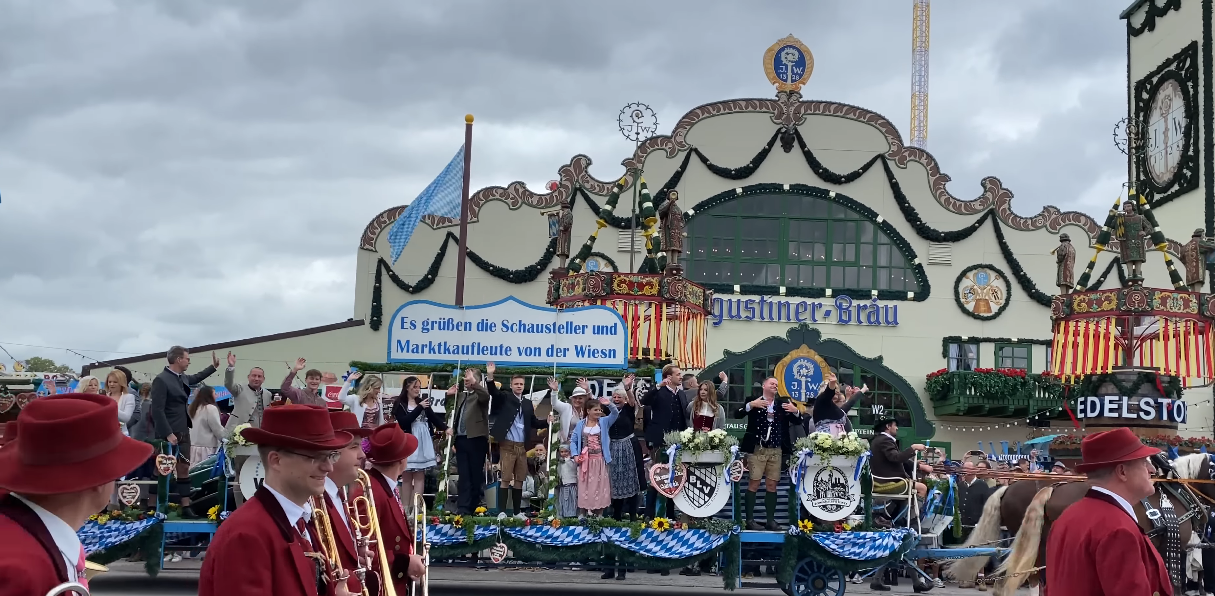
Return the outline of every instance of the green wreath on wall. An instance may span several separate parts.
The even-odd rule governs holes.
[[[998,318],[1007,308],[1011,302],[1012,284],[1008,275],[1002,270],[992,264],[974,264],[963,269],[956,278],[954,284],[954,295],[955,303],[962,312],[974,319],[984,321],[989,321]],[[976,298],[976,300],[985,299],[991,302],[999,301],[998,305],[994,311],[988,315],[976,313],[967,307],[963,300],[962,284],[967,281],[971,281],[974,287],[980,287],[991,288],[995,279],[981,285],[978,277],[972,277],[970,273],[985,269],[1004,281],[1004,295],[998,297]]]

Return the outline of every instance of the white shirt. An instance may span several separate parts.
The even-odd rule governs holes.
[[[1125,512],[1137,523],[1137,518],[1130,503],[1120,496],[1104,488],[1096,486],[1092,486],[1091,489],[1112,496]]]
[[[294,528],[297,522],[302,518],[305,523],[311,520],[312,512],[312,508],[310,500],[301,506],[289,500],[279,492],[268,484],[262,484],[277,500],[285,513],[289,525]]]
[[[340,497],[339,493],[339,489],[335,483],[326,476],[325,483],[325,491],[333,503],[339,514],[349,531],[350,527],[346,509],[343,505],[343,501]]]
[[[81,552],[81,543],[76,532],[69,525],[54,514],[17,494],[12,495],[34,511],[50,535],[65,561],[68,574],[69,581],[78,581],[79,579],[76,574],[77,563]]]

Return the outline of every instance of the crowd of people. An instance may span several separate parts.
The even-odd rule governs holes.
[[[729,377],[723,372],[716,383],[698,380],[675,365],[667,365],[652,389],[628,374],[608,395],[593,397],[589,380],[579,378],[566,396],[556,378],[547,379],[547,392],[538,402],[526,391],[527,379],[518,375],[498,379],[492,361],[483,369],[469,366],[445,393],[424,387],[419,376],[403,377],[399,391],[388,393],[381,375],[349,373],[336,396],[344,411],[342,424],[361,454],[358,465],[387,479],[407,517],[418,495],[434,496],[442,454],[450,447],[455,499],[449,506],[460,515],[477,515],[493,509],[500,516],[526,517],[542,507],[547,497],[549,428],[557,420],[555,506],[558,517],[609,516],[619,520],[664,515],[690,521],[686,513],[677,512],[672,499],[662,498],[646,479],[649,465],[667,460],[666,435],[673,431],[722,429],[728,416],[747,421],[739,449],[746,455],[749,473],[740,509],[747,530],[783,530],[777,519],[777,487],[797,437],[810,432],[849,433],[852,429],[848,414],[867,389],[847,386],[829,375],[816,399],[801,405],[779,394],[776,378],[765,378],[756,396],[729,411],[724,406]],[[243,382],[237,382],[237,357],[228,352],[223,384],[233,398],[221,405],[207,381],[222,365],[217,354],[211,354],[209,366],[190,376],[191,354],[178,345],[166,353],[167,365],[150,383],[135,383],[129,370],[116,366],[103,381],[87,375],[78,382],[80,393],[104,395],[112,402],[121,433],[139,441],[162,440],[178,461],[171,490],[184,518],[198,516],[191,506],[189,467],[210,457],[240,428],[263,429],[269,412],[285,404],[332,407],[322,387],[337,383],[337,375],[308,367],[306,359],[298,358],[275,392],[265,386],[265,370],[250,366]],[[922,501],[927,489],[923,482],[912,482],[915,454],[928,448],[923,445],[900,446],[897,421],[879,416],[875,423],[871,462],[875,494],[913,493]],[[963,538],[977,524],[987,498],[1003,480],[978,479],[975,474],[983,469],[1008,469],[1006,462],[992,462],[981,454],[964,462],[956,490]],[[387,466],[375,458],[374,431],[395,427],[412,445],[407,456]],[[150,455],[126,477],[154,477],[154,455]],[[877,523],[891,525],[898,511],[875,510]],[[449,399],[450,416],[435,410],[435,400]],[[765,486],[762,518],[755,515],[760,485]],[[920,464],[919,479],[938,478],[927,465]],[[625,578],[625,569],[607,569],[603,578]],[[1015,465],[1025,472],[1033,470],[1034,462],[1028,457]],[[870,587],[888,590],[879,572]],[[537,416],[537,407],[546,403],[551,411]],[[238,504],[252,498],[235,490]],[[699,575],[701,568],[685,568],[682,573]],[[244,458],[238,456],[233,464],[239,470]],[[1067,473],[1061,463],[1052,472]]]

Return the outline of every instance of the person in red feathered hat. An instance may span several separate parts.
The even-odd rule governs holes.
[[[1145,445],[1127,428],[1121,428],[1084,437],[1081,445],[1082,463],[1074,468],[1077,472],[1086,473],[1092,486],[1084,498],[1067,508],[1051,526],[1047,541],[1045,590],[1057,596],[1094,596],[1135,595],[1172,596],[1173,588],[1162,558],[1139,525],[1132,505],[1155,493],[1152,478],[1154,469],[1148,458],[1161,451]]]
[[[407,594],[411,582],[420,578],[425,571],[423,561],[414,551],[414,538],[404,514],[404,509],[414,510],[413,503],[401,503],[398,487],[399,478],[406,469],[407,459],[418,447],[418,439],[411,434],[405,433],[397,423],[389,423],[375,428],[369,438],[368,461],[373,465],[370,473],[372,498],[378,515],[382,541],[392,575],[392,580],[398,594]],[[359,486],[351,493],[353,498],[363,493]]]
[[[221,524],[207,552],[200,575],[199,596],[263,596],[267,594],[278,596],[345,596],[352,594],[346,581],[328,583],[322,580],[318,566],[307,554],[319,551],[314,533],[309,531],[308,523],[312,516],[312,498],[324,495],[327,478],[341,458],[341,451],[354,442],[353,434],[335,430],[324,406],[286,405],[265,409],[261,427],[243,429],[241,435],[256,446],[266,476],[260,488]]]
[[[0,450],[0,489],[7,492],[0,500],[0,592],[0,596],[23,596],[46,593],[63,583],[78,582],[86,585],[84,548],[77,535],[90,516],[107,507],[114,492],[115,480],[131,472],[151,456],[152,445],[123,436],[118,422],[116,402],[102,395],[65,394],[32,400],[20,413],[16,422],[16,438]]]

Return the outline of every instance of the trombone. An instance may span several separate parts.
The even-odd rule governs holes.
[[[324,568],[326,580],[334,586],[349,579],[349,573],[342,569],[340,555],[331,521],[324,500],[323,496],[318,497],[314,496],[312,500],[312,511],[317,535],[319,552],[305,554],[316,561]]]
[[[352,526],[356,528],[357,536],[364,544],[375,543],[376,548],[372,555],[378,556],[378,565],[370,571],[378,578],[380,587],[377,596],[397,596],[392,580],[393,578],[381,535],[377,513],[372,494],[372,482],[366,471],[359,469],[356,481],[361,487],[361,494],[349,500],[347,506]],[[363,596],[370,596],[364,586]]]
[[[413,591],[415,595],[419,594],[418,586],[419,582],[421,586],[420,596],[428,596],[428,582],[430,559],[430,544],[427,538],[426,526],[427,508],[424,495],[420,493],[414,493],[414,553],[422,557],[424,569],[421,579],[413,582]]]

